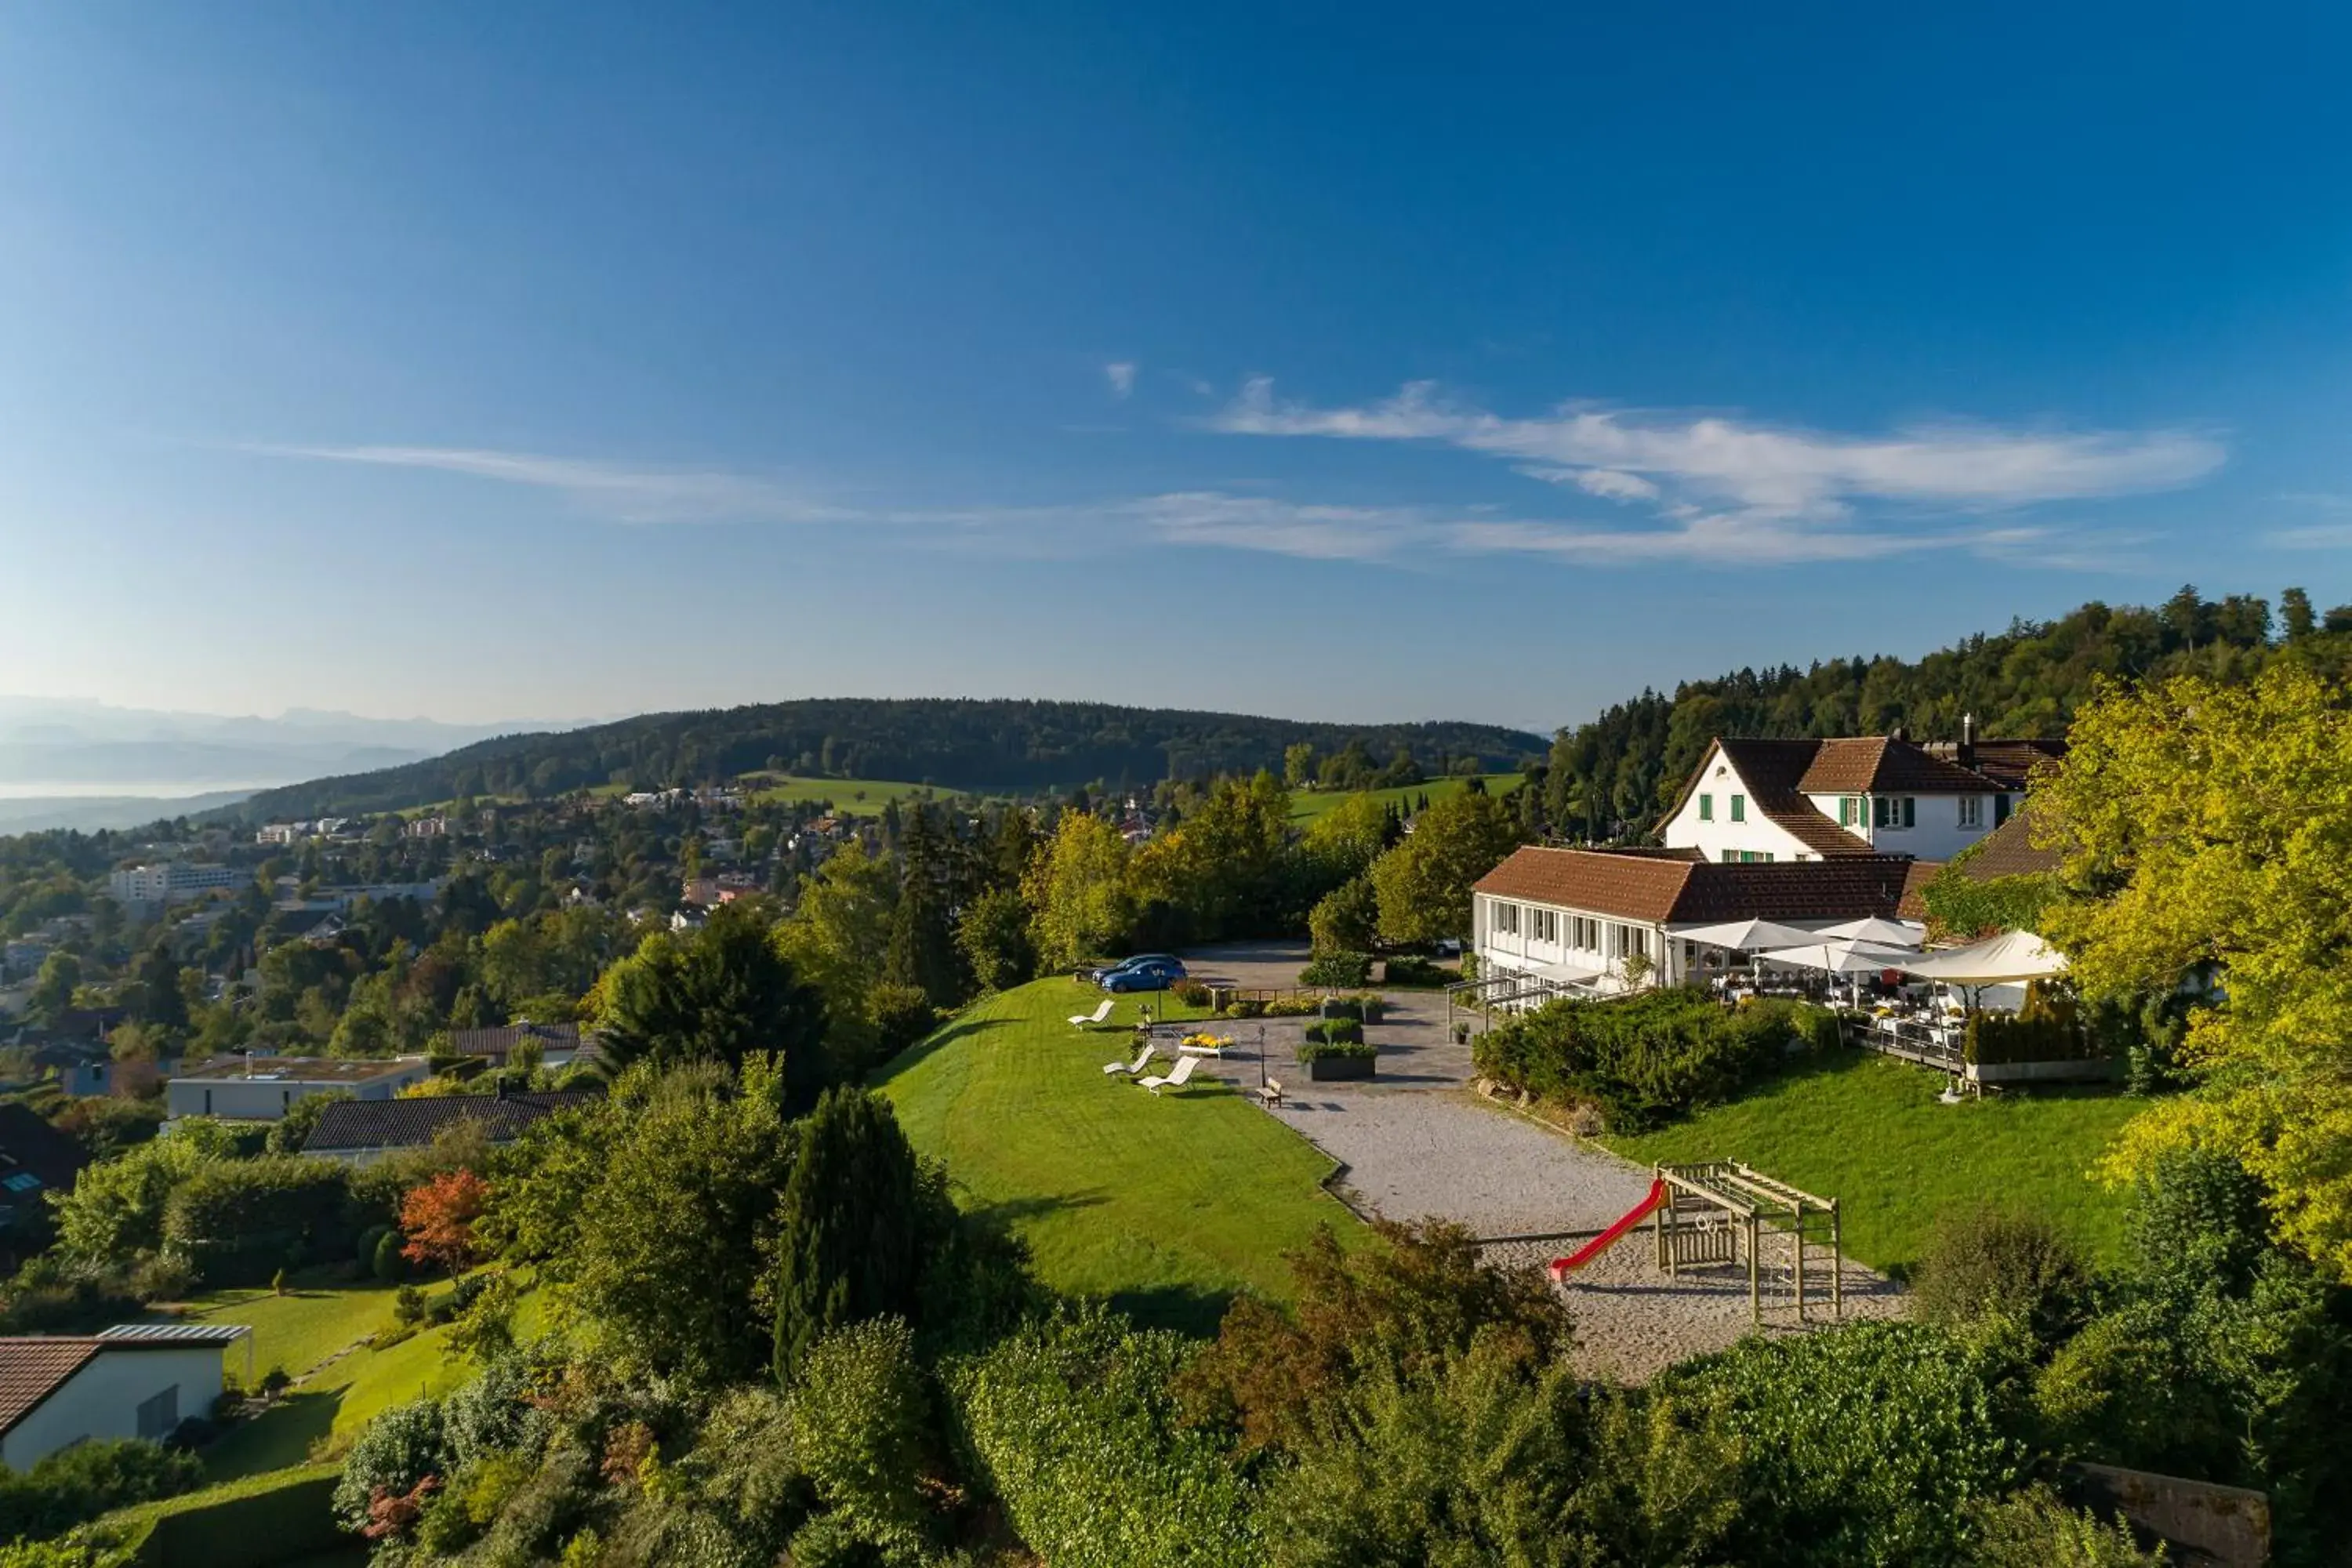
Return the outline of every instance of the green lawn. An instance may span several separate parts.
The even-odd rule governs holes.
[[[1146,1321],[1209,1333],[1238,1289],[1286,1296],[1288,1276],[1279,1256],[1328,1223],[1349,1237],[1366,1235],[1350,1215],[1318,1186],[1331,1161],[1234,1090],[1206,1080],[1155,1097],[1100,1068],[1114,1058],[1133,1059],[1129,1034],[1139,999],[1121,997],[1110,1026],[1080,1033],[1066,1018],[1092,1011],[1102,994],[1066,979],[1039,981],[981,1003],[877,1075],[911,1140],[923,1153],[943,1159],[969,1205],[999,1209],[1032,1247],[1039,1276],[1060,1290],[1104,1297]]]
[[[2012,1093],[1955,1105],[1938,1103],[1944,1075],[1864,1053],[1842,1051],[1820,1065],[1794,1072],[1729,1105],[1708,1110],[1652,1135],[1606,1138],[1608,1146],[1646,1164],[1731,1159],[1841,1203],[1847,1254],[1874,1267],[1907,1266],[1918,1259],[1937,1213],[1979,1203],[2047,1215],[2094,1257],[2112,1260],[2119,1248],[2123,1199],[2086,1173],[2117,1131],[2146,1103],[2110,1092]]]
[[[446,1329],[421,1333],[379,1352],[363,1342],[392,1323],[392,1286],[359,1286],[342,1289],[298,1291],[282,1298],[240,1291],[225,1293],[202,1310],[198,1321],[250,1323],[256,1330],[256,1371],[280,1364],[303,1381],[282,1402],[263,1415],[233,1428],[204,1452],[209,1473],[224,1480],[251,1477],[305,1463],[318,1440],[346,1441],[375,1413],[424,1393],[442,1393],[464,1378],[467,1368],[443,1355]],[[241,1346],[227,1354],[232,1369],[243,1374]],[[428,1288],[428,1295],[446,1291],[444,1284]]]
[[[1460,778],[1443,778],[1414,785],[1360,792],[1383,803],[1396,803],[1410,810],[1424,793],[1433,804],[1461,792],[1467,781]],[[1326,814],[1355,795],[1348,792],[1329,791],[1294,791],[1291,799],[1290,817],[1294,823],[1304,824]],[[1513,773],[1484,775],[1487,791],[1499,796],[1515,793],[1525,782],[1523,774]]]
[[[969,792],[903,782],[855,779],[839,779],[756,773],[742,775],[740,782],[755,802],[795,804],[830,800],[840,815],[855,816],[878,816],[887,804],[921,795],[938,799],[978,798],[985,792]]]

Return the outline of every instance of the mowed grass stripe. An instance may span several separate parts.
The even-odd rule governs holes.
[[[1307,1241],[1319,1224],[1360,1239],[1364,1228],[1319,1186],[1333,1163],[1233,1089],[1204,1079],[1156,1097],[1100,1068],[1114,1058],[1130,1060],[1139,998],[1121,997],[1110,1026],[1080,1033],[1066,1019],[1093,1010],[1102,994],[1066,979],[1040,981],[986,1000],[883,1069],[878,1080],[918,1150],[944,1161],[968,1205],[999,1211],[1032,1247],[1039,1277],[1062,1291],[1105,1298],[1146,1321],[1208,1333],[1236,1290],[1286,1298],[1289,1281],[1280,1254]]]

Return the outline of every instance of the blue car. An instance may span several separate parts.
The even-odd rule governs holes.
[[[1112,975],[1147,963],[1163,963],[1175,965],[1181,973],[1181,964],[1171,953],[1143,953],[1133,955],[1113,963],[1081,972],[1077,978],[1101,985]]]
[[[1183,963],[1171,956],[1154,955],[1131,961],[1107,973],[1100,983],[1106,991],[1115,994],[1166,990],[1187,977]]]

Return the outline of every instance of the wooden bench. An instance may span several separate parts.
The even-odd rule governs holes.
[[[1269,1109],[1279,1108],[1284,1104],[1285,1089],[1279,1079],[1268,1079],[1257,1090],[1265,1103]]]

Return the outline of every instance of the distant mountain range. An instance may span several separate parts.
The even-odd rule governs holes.
[[[1547,737],[1496,726],[1446,721],[1357,725],[1086,703],[1020,700],[812,700],[635,718],[553,733],[514,735],[483,741],[425,761],[261,792],[222,814],[254,822],[398,809],[473,795],[545,795],[613,783],[641,788],[713,782],[767,768],[807,775],[930,783],[950,790],[1051,789],[1093,782],[1146,786],[1166,777],[1282,768],[1286,747],[1306,741],[1326,755],[1359,742],[1377,764],[1405,750],[1433,772],[1451,759],[1475,758],[1483,771],[1511,771],[1548,752]]]
[[[467,725],[424,719],[381,720],[341,712],[298,709],[272,718],[131,709],[88,701],[0,696],[0,832],[135,826],[165,816],[214,808],[264,786],[411,763],[496,735],[564,728],[543,721]]]

